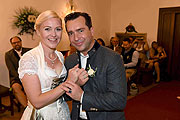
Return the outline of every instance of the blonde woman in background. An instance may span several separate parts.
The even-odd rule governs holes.
[[[18,72],[26,93],[29,101],[27,107],[25,110],[21,119],[24,120],[34,119],[39,120],[70,120],[70,114],[68,106],[64,99],[63,94],[65,93],[62,89],[62,85],[67,81],[77,82],[81,80],[87,80],[88,76],[87,72],[83,69],[79,69],[77,65],[69,71],[68,76],[67,75],[67,71],[64,65],[64,58],[61,52],[57,52],[56,48],[59,43],[61,39],[62,33],[62,22],[60,17],[53,11],[48,10],[40,14],[37,19],[35,24],[35,28],[38,35],[42,39],[39,45],[30,51],[23,55],[22,59],[20,60]],[[65,81],[66,77],[68,79]],[[68,91],[71,92],[71,90]]]
[[[141,38],[137,38],[133,41],[132,45],[134,49],[137,49],[135,50],[139,52],[140,66],[140,67],[144,68],[146,65],[146,61],[148,60],[147,53],[149,51],[149,47],[147,41],[148,40],[145,40],[142,36]]]

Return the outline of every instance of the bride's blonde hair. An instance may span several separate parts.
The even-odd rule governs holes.
[[[34,27],[35,30],[38,30],[43,22],[51,18],[58,18],[61,22],[62,25],[62,20],[61,19],[56,12],[51,10],[48,10],[43,12],[37,17]]]

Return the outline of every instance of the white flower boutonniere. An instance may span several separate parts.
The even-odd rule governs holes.
[[[97,70],[97,68],[94,70],[92,69],[90,63],[88,69],[88,74],[90,77],[94,77]]]

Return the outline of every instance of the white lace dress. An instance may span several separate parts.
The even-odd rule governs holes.
[[[52,69],[47,66],[47,64],[44,59],[44,54],[43,49],[41,44],[40,42],[39,46],[24,54],[19,63],[19,68],[18,70],[20,79],[22,79],[24,75],[26,73],[30,75],[35,74],[37,74],[39,78],[41,86],[42,93],[46,92],[54,88],[60,84],[65,80],[67,73],[66,69],[64,65],[63,66],[62,72],[59,74],[56,73],[55,70]],[[30,102],[28,102],[28,105],[23,114],[21,120],[28,120],[32,119],[39,120],[70,120],[70,115],[68,106],[63,97],[60,97],[57,101],[42,108],[37,110],[34,109]],[[64,62],[64,58],[61,52],[55,51],[59,59],[62,63]]]

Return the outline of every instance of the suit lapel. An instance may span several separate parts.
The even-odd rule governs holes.
[[[13,53],[14,55],[18,60],[19,62],[20,58],[16,51],[13,49]]]
[[[81,63],[81,57],[79,56],[81,56],[79,51],[77,52],[78,58],[79,68],[81,69],[82,68]]]

